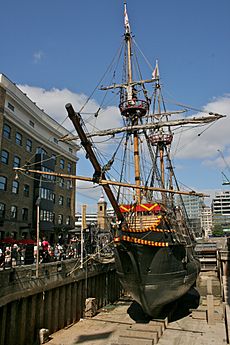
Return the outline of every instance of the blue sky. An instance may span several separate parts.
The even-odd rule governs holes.
[[[67,115],[64,106],[69,100],[75,100],[75,104],[80,104],[80,99],[88,96],[95,87],[120,45],[123,33],[123,0],[117,0],[61,0],[17,1],[10,0],[1,4],[1,40],[0,71],[26,91],[30,98],[34,101],[50,115],[56,117],[59,121]],[[195,0],[191,1],[173,0],[127,0],[128,12],[132,31],[139,46],[152,65],[159,59],[161,77],[166,97],[199,109],[204,108],[222,113],[230,114],[230,47],[229,43],[230,31],[230,2],[226,0]],[[203,134],[194,148],[190,147],[181,154],[175,156],[177,173],[180,181],[195,189],[209,191],[222,189],[221,170],[230,176],[226,166],[216,150],[221,149],[225,157],[226,161],[230,163],[229,119],[227,118]],[[92,193],[88,199],[79,194],[78,202],[94,203],[99,196]],[[79,167],[79,173],[85,173],[83,157]],[[144,66],[144,73],[149,73],[148,67]],[[95,98],[94,103],[100,102]],[[187,141],[192,140],[188,136]]]

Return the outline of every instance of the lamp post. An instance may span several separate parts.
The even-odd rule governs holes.
[[[39,276],[39,240],[40,234],[39,236],[40,224],[40,201],[41,201],[40,197],[38,197],[36,203],[36,211],[37,216],[36,231],[36,243],[37,247],[36,260],[36,278],[40,277]]]

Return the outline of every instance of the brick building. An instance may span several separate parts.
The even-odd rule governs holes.
[[[50,241],[54,241],[58,235],[65,233],[74,227],[75,211],[75,181],[70,179],[55,178],[51,176],[32,174],[16,174],[12,167],[27,167],[31,169],[75,175],[76,171],[76,154],[79,148],[74,142],[65,143],[58,140],[69,132],[48,115],[33,102],[13,83],[4,75],[0,73],[0,150],[1,154],[0,165],[0,239],[10,236],[16,239],[35,237],[37,220],[36,203],[39,199],[40,217],[40,234],[46,236]]]

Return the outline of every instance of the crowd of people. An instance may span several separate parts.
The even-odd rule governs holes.
[[[36,241],[30,240],[13,241],[12,239],[8,239],[9,242],[6,241],[0,242],[0,270],[22,265],[35,264],[37,261],[37,256],[39,259],[39,263],[46,263],[69,259],[75,259],[81,257],[81,241],[80,236],[72,235],[73,236],[64,239],[59,237],[57,243],[50,243],[45,237],[39,240],[39,255],[37,255],[37,245]],[[103,234],[95,236],[89,233],[84,235],[83,244],[83,257],[96,253],[106,254],[111,253],[111,248],[109,245],[109,239],[108,235]]]
[[[36,243],[22,244],[13,243],[9,244],[0,244],[0,268],[5,269],[13,267],[18,265],[31,264],[36,263],[37,259],[37,247]],[[44,263],[62,260],[80,257],[80,240],[74,236],[68,243],[60,243],[50,244],[44,237],[39,243],[39,263]]]

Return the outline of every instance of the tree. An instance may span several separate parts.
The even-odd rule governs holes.
[[[213,228],[212,234],[214,235],[212,236],[219,236],[217,237],[224,236],[224,234],[223,227],[219,224],[215,224]]]

